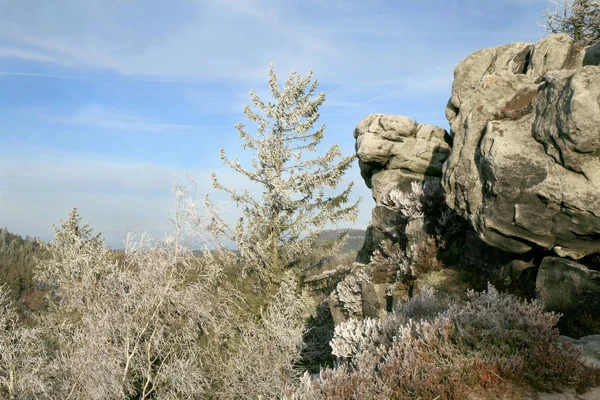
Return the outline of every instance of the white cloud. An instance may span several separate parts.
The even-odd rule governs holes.
[[[4,47],[0,47],[0,57],[4,57],[21,59],[55,64],[67,67],[74,65],[65,59],[50,55],[44,54],[38,51],[32,51],[24,49],[16,48]]]
[[[77,79],[75,80],[84,79],[93,79],[88,77],[73,75],[50,74],[44,73],[30,73],[26,72],[4,71],[0,71],[0,76],[11,76],[26,77],[28,78],[33,77],[44,78],[67,79]]]
[[[396,78],[410,84],[414,74],[425,80],[432,67],[457,62],[457,48],[468,48],[468,41],[475,37],[488,37],[497,34],[505,36],[515,28],[508,23],[502,31],[491,31],[484,28],[463,28],[470,11],[484,9],[473,4],[466,5],[454,15],[444,15],[416,7],[411,9],[412,15],[390,3],[375,0],[367,5],[360,2],[321,2],[261,0],[210,0],[199,2],[178,2],[167,5],[163,2],[135,0],[124,2],[85,2],[65,0],[41,7],[32,0],[0,3],[0,14],[6,19],[0,26],[1,37],[14,48],[21,48],[33,54],[43,54],[55,60],[77,66],[107,69],[129,76],[165,79],[189,78],[207,81],[263,82],[268,64],[274,59],[279,70],[288,71],[294,67],[303,73],[312,67],[321,81],[346,85],[383,83]],[[529,32],[537,30],[533,20]]]
[[[37,113],[38,116],[50,121],[55,122],[76,125],[88,126],[112,130],[131,131],[153,133],[167,133],[165,132],[196,130],[200,128],[204,130],[215,130],[227,128],[227,127],[208,125],[202,126],[170,123],[152,120],[143,117],[135,113],[106,108],[98,105],[86,105],[79,108],[74,114],[68,115],[57,115],[42,111]]]

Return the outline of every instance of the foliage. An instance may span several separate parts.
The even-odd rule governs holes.
[[[416,279],[429,272],[438,270],[442,268],[442,264],[437,258],[439,246],[435,239],[431,237],[427,237],[420,241],[412,243],[404,250],[399,244],[389,242],[385,242],[373,253],[372,262],[376,265],[383,266],[388,270],[394,271],[397,277],[397,281],[412,287]]]
[[[0,397],[4,398],[5,394],[9,399],[28,398],[48,398],[49,394],[46,379],[51,372],[51,370],[46,362],[45,350],[41,343],[41,332],[39,328],[26,326],[21,324],[14,306],[10,298],[8,288],[4,285],[0,285]]]
[[[423,398],[464,399],[467,393],[480,392],[483,398],[499,398],[509,391],[522,393],[524,387],[533,387],[540,390],[558,390],[568,387],[584,388],[600,383],[600,371],[582,363],[580,359],[581,349],[558,342],[558,330],[552,328],[558,318],[556,314],[545,312],[539,302],[520,301],[514,296],[500,293],[491,286],[482,293],[470,291],[466,302],[439,297],[429,288],[412,299],[395,313],[382,320],[350,320],[336,328],[332,345],[335,354],[341,357],[336,367],[322,370],[319,379],[313,379],[306,374],[296,392],[289,397],[301,399],[334,399]]]
[[[294,387],[300,374],[294,365],[299,362],[305,329],[305,321],[309,314],[312,304],[306,293],[298,291],[296,278],[287,272],[274,299],[258,321],[253,321],[243,328],[240,339],[233,343],[231,352],[225,355],[227,359],[213,364],[219,365],[216,375],[220,377],[214,395],[220,399],[257,398],[261,396],[268,398],[278,398],[287,390]]]
[[[6,228],[0,229],[0,284],[6,284],[10,294],[11,299],[16,302],[20,299],[22,295],[26,294],[34,289],[33,272],[36,260],[36,258],[43,258],[43,251],[39,240],[10,233]]]
[[[550,0],[557,8],[553,11],[547,11],[543,16],[546,20],[546,25],[541,26],[549,33],[567,33],[574,39],[577,44],[584,47],[594,44],[600,40],[600,1],[596,0],[563,0],[562,5],[558,1]]]
[[[54,397],[103,398],[199,397],[210,388],[210,377],[203,373],[203,362],[210,358],[210,347],[198,345],[198,341],[228,326],[228,309],[232,294],[219,286],[220,270],[209,255],[200,259],[194,257],[188,246],[191,232],[186,229],[186,222],[193,219],[193,209],[180,209],[176,212],[173,235],[160,242],[154,242],[145,237],[128,236],[122,264],[112,261],[109,250],[98,236],[92,236],[90,227],[81,227],[78,214],[76,208],[56,231],[55,240],[48,245],[50,258],[40,263],[39,279],[51,288],[51,311],[40,315],[39,326],[43,328],[48,347],[52,352],[49,362],[56,371],[50,383]]]
[[[313,131],[313,127],[319,116],[318,110],[326,98],[324,93],[316,94],[317,81],[312,81],[312,71],[303,79],[296,71],[292,71],[283,88],[279,87],[272,63],[269,73],[269,89],[274,102],[265,103],[251,90],[250,95],[256,112],[246,105],[243,110],[247,118],[258,125],[256,136],[249,134],[242,123],[236,125],[244,149],[253,150],[252,169],[245,168],[237,159],[231,161],[221,149],[221,157],[227,166],[263,188],[262,199],[258,200],[247,191],[241,192],[226,187],[213,175],[214,184],[216,188],[227,192],[242,212],[243,216],[235,228],[230,230],[217,215],[213,215],[212,230],[225,236],[237,244],[245,269],[265,275],[270,280],[278,281],[281,271],[301,268],[304,260],[315,251],[318,237],[326,223],[335,223],[356,218],[358,202],[347,206],[352,184],[336,196],[329,192],[335,189],[355,158],[354,154],[335,161],[342,154],[336,144],[323,154],[307,160],[306,152],[315,152],[323,137],[324,125]],[[333,250],[341,245],[343,237],[328,246]]]

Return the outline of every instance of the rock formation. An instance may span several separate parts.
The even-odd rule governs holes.
[[[361,174],[367,186],[371,188],[376,205],[372,213],[371,225],[367,229],[365,244],[359,255],[358,261],[368,262],[372,253],[385,238],[396,240],[404,230],[407,220],[403,216],[384,204],[385,196],[395,189],[409,190],[412,181],[441,180],[443,164],[447,159],[451,149],[451,138],[445,130],[436,126],[417,123],[407,117],[381,114],[371,114],[358,123],[354,133]]]
[[[546,38],[535,44],[518,43],[475,52],[456,67],[452,92],[446,111],[454,141],[452,152],[444,168],[443,179],[448,205],[469,221],[485,242],[509,252],[524,253],[534,248],[551,249],[559,256],[576,259],[600,251],[600,68],[596,65],[583,65],[598,57],[585,57],[586,51],[576,47],[568,35],[558,34]]]
[[[469,224],[469,228],[458,234],[463,240],[455,247],[465,258],[478,259],[483,266],[494,264],[499,281],[508,285],[516,282],[530,294],[536,294],[555,309],[575,309],[584,302],[600,317],[600,299],[600,287],[597,269],[599,257],[589,265],[593,254],[600,253],[600,43],[584,49],[576,46],[567,34],[555,34],[534,43],[516,43],[477,51],[466,58],[455,69],[451,97],[445,110],[451,133],[439,127],[417,123],[404,116],[372,114],[360,121],[354,132],[361,174],[377,202],[364,245],[356,260],[367,265],[374,250],[385,241],[400,242],[410,236],[408,230],[424,229],[424,224],[408,217],[386,202],[394,189],[408,191],[412,182],[441,181],[445,194],[445,203]],[[361,311],[366,315],[377,315],[371,303],[385,304],[382,287],[361,287],[363,298],[377,298]],[[370,282],[381,286],[387,282]]]

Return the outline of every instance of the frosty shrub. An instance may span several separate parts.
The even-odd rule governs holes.
[[[348,311],[350,315],[355,314],[362,314],[362,294],[361,283],[370,281],[369,275],[365,268],[356,268],[341,281],[336,285],[336,294],[344,309]]]
[[[390,192],[384,200],[384,203],[397,208],[407,217],[415,219],[424,217],[423,212],[423,207],[421,199],[423,196],[423,184],[415,181],[411,183],[411,192],[406,192],[399,189],[395,189]]]
[[[363,321],[352,320],[340,325],[332,342],[335,353],[341,357],[336,368],[322,370],[318,380],[305,375],[293,397],[299,399],[370,399],[389,398],[416,399],[420,398],[463,399],[470,393],[480,393],[482,398],[501,398],[509,393],[523,397],[523,387],[547,391],[573,387],[581,389],[600,383],[600,371],[582,363],[579,357],[581,350],[558,341],[558,333],[554,328],[558,315],[544,311],[540,303],[521,301],[513,296],[500,293],[491,286],[482,293],[469,292],[467,301],[450,303],[447,298],[439,300],[448,307],[440,313],[435,305],[437,298],[436,292],[427,289],[399,309],[398,313],[380,321],[367,319]],[[423,317],[418,321],[408,317]]]
[[[440,182],[436,180],[420,182],[415,181],[411,182],[411,190],[407,192],[399,189],[394,189],[383,199],[383,203],[400,210],[406,216],[412,219],[418,219],[423,218],[431,220],[437,218],[439,214],[445,206],[444,193]]]
[[[399,326],[388,344],[383,344],[376,348],[366,347],[350,362],[344,362],[335,368],[322,371],[319,379],[312,380],[305,374],[294,397],[298,399],[335,399],[430,398],[458,398],[452,397],[462,383],[461,377],[464,373],[464,366],[467,360],[451,344],[452,322],[446,318],[441,318],[431,321],[417,322],[410,320]],[[358,328],[364,331],[366,326],[358,324]]]
[[[489,365],[493,366],[504,377],[509,378],[524,379],[529,385],[541,390],[558,390],[567,386],[581,388],[595,383],[600,383],[600,372],[584,365],[580,360],[581,349],[566,343],[559,343],[558,339],[559,333],[555,326],[560,316],[556,313],[544,311],[543,304],[537,300],[523,301],[512,295],[499,292],[489,284],[488,289],[480,293],[468,291],[469,300],[461,306],[452,306],[448,312],[455,324],[461,348],[467,352],[472,352]]]
[[[389,314],[387,318],[381,319],[376,319],[368,317],[363,319],[352,318],[336,326],[334,332],[334,336],[331,342],[332,352],[336,357],[346,359],[354,358],[359,354],[369,351],[375,351],[380,345],[389,344],[400,326],[407,321],[401,315],[395,314]]]
[[[443,265],[437,258],[437,254],[440,246],[433,237],[426,236],[423,240],[409,244],[404,251],[401,245],[387,241],[382,244],[379,249],[374,252],[372,258],[372,263],[378,266],[383,266],[386,270],[395,272],[397,281],[401,282],[409,286],[409,294],[412,294],[412,287],[415,280],[427,273],[433,271],[440,270]]]
[[[405,320],[410,319],[417,320],[428,319],[432,319],[444,312],[454,303],[451,298],[445,294],[439,292],[430,286],[424,285],[418,293],[408,301],[402,304],[399,304],[396,313],[403,316]]]
[[[393,338],[400,328],[410,320],[433,320],[441,313],[447,310],[451,303],[451,299],[447,296],[437,292],[429,286],[424,286],[419,293],[405,303],[400,305],[395,313],[388,313],[386,318],[382,319],[365,318],[361,320],[353,318],[336,326],[331,344],[334,355],[340,358],[349,359],[353,358],[360,353],[364,353],[368,351],[374,352],[379,346],[391,344]]]
[[[546,19],[546,24],[541,26],[549,33],[567,33],[574,39],[577,44],[584,47],[594,44],[600,40],[600,0],[550,0],[555,7],[555,11],[548,11],[542,16]]]
[[[241,339],[232,344],[232,349],[221,364],[219,384],[213,395],[220,399],[258,398],[262,396],[269,399],[278,397],[297,384],[299,373],[294,365],[299,361],[305,330],[305,320],[308,316],[312,305],[308,294],[297,290],[297,282],[293,275],[287,273],[277,294],[259,320],[242,327]]]
[[[56,371],[51,382],[53,397],[97,399],[199,397],[210,387],[210,378],[204,371],[203,360],[208,360],[209,346],[199,346],[197,342],[227,326],[232,293],[219,285],[220,268],[208,258],[197,259],[188,246],[191,232],[187,229],[195,211],[191,209],[176,209],[173,235],[161,241],[153,241],[144,236],[128,235],[122,263],[115,263],[108,255],[110,251],[101,240],[78,228],[80,219],[75,208],[48,246],[50,257],[39,265],[39,278],[52,289],[50,313],[41,314],[39,324],[44,330],[48,349],[52,350],[50,364]]]
[[[52,372],[46,362],[45,350],[41,342],[41,333],[39,328],[23,325],[19,320],[14,304],[10,299],[10,291],[6,285],[0,285],[0,397],[9,399],[42,398],[48,398],[49,394],[46,379]]]

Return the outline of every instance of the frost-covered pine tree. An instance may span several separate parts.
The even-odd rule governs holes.
[[[341,157],[339,145],[333,145],[323,154],[308,158],[306,153],[315,152],[322,139],[325,126],[313,128],[319,117],[319,108],[325,100],[325,93],[315,93],[318,85],[316,80],[312,81],[312,71],[303,79],[294,69],[289,76],[283,88],[279,87],[272,63],[269,72],[269,89],[273,102],[266,103],[251,90],[250,96],[256,111],[246,104],[243,111],[247,118],[257,124],[256,135],[249,134],[241,122],[235,125],[243,142],[243,148],[253,151],[252,168],[246,168],[236,159],[231,161],[221,149],[221,157],[225,164],[248,179],[262,187],[262,198],[258,199],[248,191],[241,191],[226,187],[213,175],[214,187],[228,192],[243,214],[235,229],[225,229],[222,220],[215,216],[213,227],[227,236],[236,243],[245,267],[261,272],[276,282],[281,271],[300,267],[317,249],[317,237],[327,223],[333,224],[346,220],[355,220],[358,212],[358,202],[351,204],[349,200],[352,184],[337,194],[331,193],[340,183],[345,172],[350,168],[355,156]],[[330,246],[340,245],[342,238]]]
[[[567,33],[572,36],[576,43],[584,47],[591,45],[600,41],[600,0],[565,0],[560,4],[554,0],[550,0],[556,7],[555,11],[548,11],[542,16],[546,18],[546,23],[543,27],[548,33]]]

